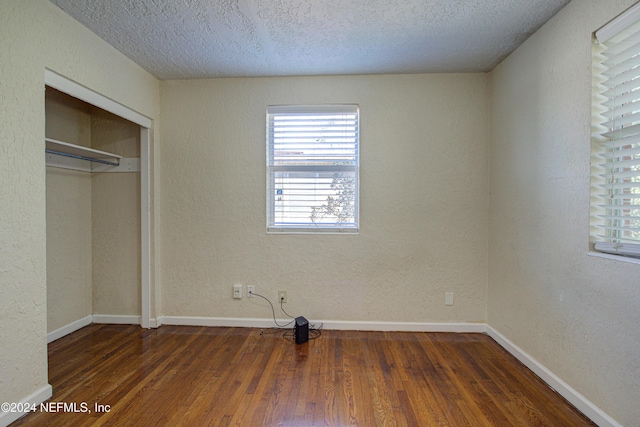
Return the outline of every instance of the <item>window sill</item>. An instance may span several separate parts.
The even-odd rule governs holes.
[[[293,229],[289,230],[267,230],[267,235],[306,235],[344,235],[358,235],[360,231],[356,230],[346,230],[342,231],[334,230],[329,231],[327,230],[298,230]]]
[[[636,258],[623,256],[621,255],[617,255],[600,252],[593,251],[589,251],[587,256],[590,256],[608,259],[618,261],[636,264],[640,265],[640,259]]]

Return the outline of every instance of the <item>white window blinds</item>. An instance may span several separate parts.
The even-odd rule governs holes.
[[[358,107],[354,105],[330,105],[326,106],[269,106],[267,113],[267,232],[358,232],[359,172],[359,120]]]
[[[597,43],[594,65],[596,88],[594,113],[596,130],[592,146],[592,238],[596,250],[630,256],[640,257],[640,24],[637,20],[639,8],[630,10],[596,33]]]

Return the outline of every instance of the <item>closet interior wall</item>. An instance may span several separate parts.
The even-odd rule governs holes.
[[[139,172],[89,172],[46,166],[47,226],[47,331],[51,332],[93,314],[120,316],[140,316],[141,304],[140,176]],[[140,158],[140,126],[47,86],[45,94],[46,137],[120,155],[126,158]]]

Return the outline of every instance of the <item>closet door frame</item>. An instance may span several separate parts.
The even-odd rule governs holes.
[[[48,69],[45,69],[45,85],[53,88],[123,118],[140,126],[140,190],[141,198],[140,202],[141,212],[141,312],[140,325],[144,328],[157,327],[157,322],[151,320],[151,230],[150,203],[151,199],[150,174],[150,130],[153,123],[151,119],[127,107]]]

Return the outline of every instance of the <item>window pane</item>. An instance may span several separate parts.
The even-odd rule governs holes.
[[[357,106],[277,106],[268,108],[267,115],[268,122],[267,141],[268,185],[268,227],[270,231],[281,231],[288,229],[295,231],[332,231],[357,230],[359,131]]]
[[[355,208],[356,176],[355,172],[287,172],[277,171],[272,174],[273,183],[274,211],[274,226],[314,224],[332,225],[337,224],[344,226],[355,225]]]

